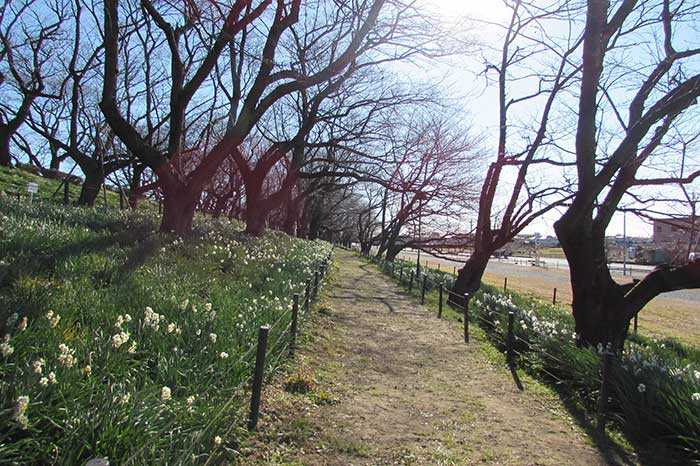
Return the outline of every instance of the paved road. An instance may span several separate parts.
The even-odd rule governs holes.
[[[552,288],[567,289],[569,285],[568,265],[564,259],[557,259],[543,258],[539,260],[545,262],[546,267],[536,267],[532,265],[533,258],[517,257],[511,257],[507,259],[493,259],[488,263],[487,272],[510,277],[530,277],[535,269],[539,279],[552,281]],[[622,275],[622,264],[614,263],[611,268],[613,277],[620,282],[626,282],[633,278],[641,279],[655,267],[652,266],[634,264],[633,268],[627,270],[627,275]],[[435,265],[440,264],[442,269],[449,271],[463,266],[467,256],[461,257],[456,257],[452,260],[439,258],[422,253],[420,261]],[[672,298],[687,301],[689,305],[696,305],[700,303],[700,290],[681,290],[663,294],[663,298]],[[403,259],[411,261],[416,261],[416,251],[406,251],[399,256]]]

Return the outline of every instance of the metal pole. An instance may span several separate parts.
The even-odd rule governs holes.
[[[248,427],[249,431],[256,429],[259,416],[260,403],[264,373],[265,360],[269,330],[269,326],[265,325],[260,327],[258,336],[258,340],[254,378],[253,382]]]
[[[439,301],[438,314],[438,318],[441,319],[442,318],[443,298],[443,283],[439,283]]]
[[[556,305],[557,292],[557,288],[556,287],[553,289],[553,293],[552,304],[555,305]]]
[[[507,291],[507,287],[508,277],[504,277],[504,281],[503,290],[505,292]]]
[[[292,319],[291,326],[290,356],[293,356],[295,350],[297,333],[298,329],[298,318],[299,298],[299,294],[295,293],[293,296]]]
[[[421,304],[424,304],[425,302],[425,295],[427,283],[427,276],[425,275],[423,275],[423,282],[421,296]]]

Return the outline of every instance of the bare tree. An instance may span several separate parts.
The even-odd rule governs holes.
[[[573,310],[579,344],[610,344],[619,349],[625,339],[629,322],[651,299],[663,292],[700,286],[700,261],[679,267],[660,267],[638,282],[619,285],[614,281],[606,264],[604,241],[606,228],[624,196],[636,187],[692,182],[700,173],[648,177],[644,168],[661,155],[664,142],[673,145],[669,132],[673,127],[682,132],[688,128],[684,123],[698,117],[692,108],[700,94],[700,75],[696,74],[700,49],[696,34],[686,29],[689,20],[698,21],[700,6],[695,2],[663,0],[642,2],[635,0],[618,1],[612,9],[608,0],[588,0],[583,46],[583,70],[578,103],[578,118],[575,146],[578,188],[575,197],[554,227],[569,262],[573,295]]]
[[[36,0],[27,0],[19,2],[5,1],[0,8],[0,87],[3,97],[0,101],[0,165],[9,167],[13,165],[10,151],[11,141],[28,116],[33,102],[37,97],[44,96],[49,97],[56,94],[45,88],[47,79],[53,78],[52,57],[60,45],[60,30],[66,14],[65,7],[61,0],[49,2],[40,2]]]
[[[543,178],[554,178],[553,173],[566,164],[553,145],[554,138],[565,136],[560,126],[551,121],[556,112],[558,98],[576,81],[580,68],[572,56],[581,43],[575,20],[576,6],[574,1],[527,1],[505,2],[511,10],[510,22],[504,27],[505,33],[497,62],[486,61],[485,74],[495,73],[498,90],[499,127],[496,159],[489,166],[481,188],[476,225],[473,235],[472,253],[459,272],[454,288],[459,294],[476,292],[481,287],[481,281],[490,257],[535,220],[562,203],[566,197],[566,182],[545,182]],[[528,116],[535,123],[526,125],[520,123],[511,115],[527,109]],[[546,176],[542,174],[542,167],[547,167]],[[558,33],[549,32],[559,29]]]
[[[407,239],[407,229],[414,233],[418,231],[418,223],[422,223],[423,229],[427,236],[443,230],[443,236],[450,236],[441,220],[453,219],[461,215],[474,203],[475,193],[472,187],[475,183],[478,164],[481,158],[478,146],[467,130],[447,117],[416,116],[406,119],[389,140],[387,154],[392,158],[387,161],[385,170],[391,170],[385,182],[387,193],[383,201],[382,226],[380,234],[372,241],[378,245],[377,257],[385,256],[387,260],[393,260],[400,251],[409,246],[423,246],[417,238]]]
[[[171,5],[154,4],[147,0],[142,0],[143,12],[130,11],[131,16],[142,14],[159,29],[171,66],[167,91],[169,106],[161,124],[167,128],[167,150],[160,151],[146,140],[133,119],[123,114],[117,99],[117,79],[119,72],[119,37],[128,25],[120,24],[119,0],[107,0],[105,4],[105,70],[101,107],[109,124],[131,152],[150,167],[157,175],[164,197],[164,213],[160,229],[184,234],[190,230],[193,213],[204,187],[214,175],[222,162],[239,148],[264,115],[285,97],[328,81],[343,73],[383,34],[378,26],[391,23],[378,21],[387,0],[377,0],[356,5],[350,2],[333,3],[334,8],[340,8],[338,15],[326,15],[319,18],[341,22],[311,24],[319,37],[314,64],[307,72],[299,66],[297,58],[280,49],[281,40],[300,19],[301,0],[277,0],[274,8],[270,9],[271,1],[237,0],[227,9],[215,3],[207,10],[176,9]],[[224,50],[229,50],[232,81],[222,83],[234,89],[229,93],[231,118],[225,132],[192,170],[184,173],[178,169],[179,159],[190,157],[190,149],[185,146],[189,111],[201,103],[211,99],[211,87],[202,87],[216,67]],[[332,4],[320,1],[309,5],[330,9]],[[245,65],[239,66],[239,60],[245,60]]]

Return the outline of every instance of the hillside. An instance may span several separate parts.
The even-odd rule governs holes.
[[[8,196],[16,198],[17,194],[24,198],[28,198],[27,185],[35,182],[38,186],[38,192],[32,196],[35,199],[39,199],[56,203],[63,203],[64,197],[64,188],[62,185],[62,180],[49,178],[31,172],[18,167],[10,169],[6,167],[0,166],[0,192],[4,192]],[[108,188],[106,192],[107,207],[119,208],[119,193]],[[71,203],[77,200],[80,192],[80,185],[72,182],[69,185],[69,197]],[[105,196],[104,191],[99,194],[96,205],[102,207],[105,205]]]
[[[92,457],[108,457],[113,464],[188,464],[230,460],[245,413],[244,385],[250,375],[255,335],[260,324],[279,322],[270,333],[270,365],[286,353],[287,339],[281,337],[288,324],[292,293],[302,291],[313,269],[331,251],[328,243],[304,241],[273,232],[256,239],[243,237],[238,224],[197,218],[193,238],[186,241],[156,232],[158,219],[149,211],[67,208],[44,202],[26,203],[7,196],[0,200],[0,330],[3,334],[0,381],[0,464],[81,464]],[[17,170],[10,181],[19,182],[33,178]],[[39,189],[53,185],[50,179]]]

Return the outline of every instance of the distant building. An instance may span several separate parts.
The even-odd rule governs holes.
[[[654,245],[658,247],[673,246],[681,244],[686,246],[691,242],[696,243],[697,247],[698,232],[700,231],[700,218],[687,217],[679,218],[655,219],[653,225],[653,239]]]
[[[700,252],[700,218],[686,217],[675,218],[655,219],[653,223],[653,242],[654,246],[657,250],[655,255],[659,257],[666,256],[663,262],[680,263],[687,262],[689,253]]]

